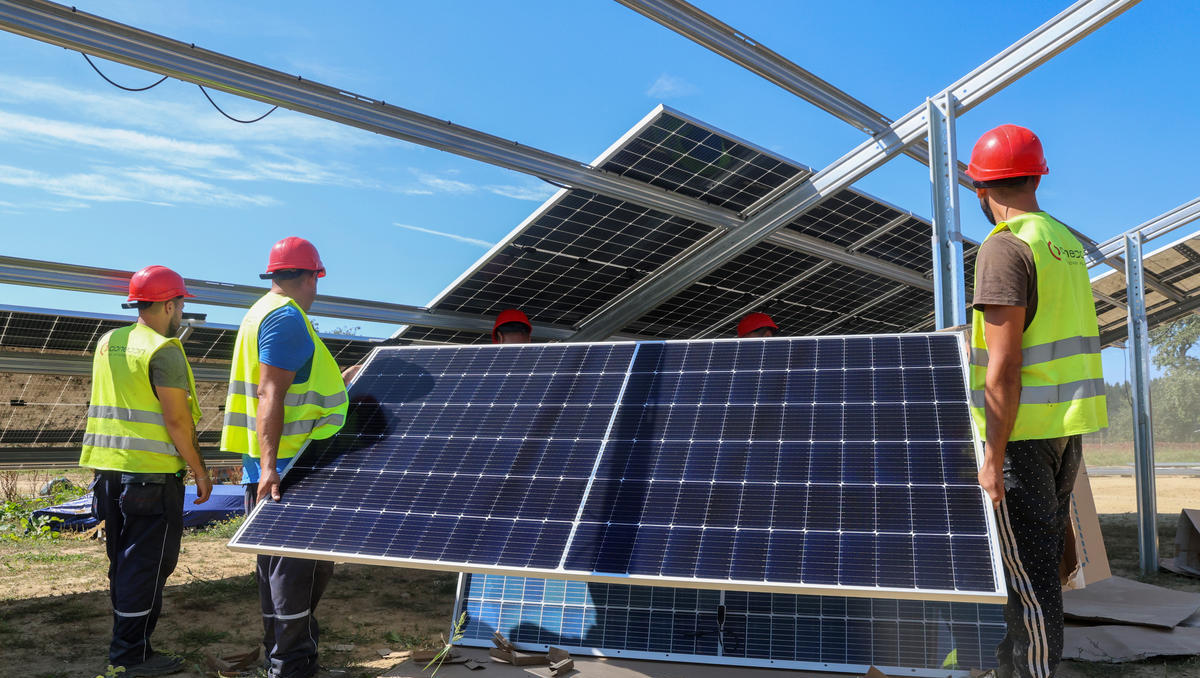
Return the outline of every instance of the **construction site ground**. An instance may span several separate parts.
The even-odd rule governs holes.
[[[111,620],[106,581],[107,563],[102,542],[68,537],[60,539],[23,539],[0,542],[0,675],[39,678],[91,678],[103,674]],[[355,678],[375,678],[396,666],[395,659],[381,659],[378,649],[436,648],[450,621],[456,583],[454,574],[406,569],[340,564],[319,609],[323,664],[346,667]],[[232,654],[255,648],[261,633],[253,571],[254,556],[232,553],[225,546],[231,531],[227,525],[185,535],[179,566],[166,585],[163,617],[154,636],[155,648],[182,654],[195,669],[182,676],[214,675],[200,670],[203,653]],[[1091,479],[1113,573],[1137,579],[1137,547],[1133,477],[1109,476]],[[575,675],[623,678],[781,675],[776,671],[693,666],[644,661],[609,661],[578,658]],[[1171,556],[1176,522],[1181,508],[1200,507],[1200,478],[1167,476],[1158,478],[1159,534],[1163,555]],[[1133,678],[1200,676],[1200,659],[1159,659],[1118,666],[1067,662],[1059,676],[1127,676]],[[547,674],[545,667],[510,667],[490,663],[485,671],[472,673],[460,665],[445,666],[437,674],[446,678]],[[1179,590],[1200,591],[1200,580],[1160,573],[1143,581]],[[421,675],[417,666],[407,666],[394,675]]]

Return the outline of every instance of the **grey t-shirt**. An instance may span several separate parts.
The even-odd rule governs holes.
[[[1036,267],[1030,247],[1009,230],[1003,230],[996,233],[985,240],[978,252],[975,267],[975,283],[973,307],[982,312],[985,305],[998,305],[1024,307],[1026,311],[1024,329],[1028,329],[1034,318],[1038,303]]]
[[[157,396],[157,387],[161,386],[173,388],[179,388],[187,391],[189,387],[186,359],[181,349],[173,344],[168,344],[157,351],[149,362],[151,384]]]

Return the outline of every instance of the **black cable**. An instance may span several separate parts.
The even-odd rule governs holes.
[[[261,116],[250,120],[244,120],[233,117],[220,108],[211,97],[202,85],[197,85],[213,107],[225,117],[234,122],[245,124],[250,124],[260,121],[278,109],[277,105],[273,107]]]
[[[81,52],[81,54],[97,74],[110,84],[120,89],[131,92],[139,92],[148,90],[160,84],[167,79],[168,76],[164,76],[156,82],[145,87],[137,88],[126,87],[115,82],[105,75],[92,61],[87,54]]]

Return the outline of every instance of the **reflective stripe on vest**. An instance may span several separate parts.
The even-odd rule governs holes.
[[[136,324],[110,331],[98,341],[93,361],[92,392],[80,461],[81,466],[134,473],[174,473],[185,467],[166,427],[160,404],[150,382],[150,362],[158,351],[169,345],[176,345],[182,354],[183,347],[177,338],[164,337],[145,325]],[[193,422],[199,421],[200,415],[194,380],[189,364],[187,369],[189,401]]]
[[[325,409],[334,409],[348,401],[348,396],[345,391],[325,396],[316,391],[309,391],[302,393],[286,393],[284,400],[285,407],[299,407],[305,405],[313,405]],[[257,384],[235,380],[229,383],[229,393],[258,399]]]
[[[1022,334],[1021,392],[1017,414],[1010,440],[1045,439],[1092,432],[1107,426],[1104,380],[1102,376],[1099,334],[1091,287],[1081,245],[1065,226],[1044,213],[1034,211],[997,225],[988,238],[1003,230],[1009,230],[1029,247],[1033,256],[1037,279],[1038,307],[1032,321]],[[989,357],[984,334],[984,313],[976,309],[972,313],[972,332],[970,366],[970,402],[972,415],[981,437],[985,437],[986,411],[985,388]]]
[[[307,382],[293,382],[284,396],[284,417],[276,455],[281,460],[294,456],[309,439],[320,439],[330,437],[343,426],[348,405],[348,398],[340,369],[302,309],[292,299],[269,291],[250,308],[240,325],[236,340],[221,440],[221,450],[260,457],[257,434],[258,389],[260,374],[258,335],[262,322],[273,312],[287,305],[295,307],[304,319],[315,348]]]

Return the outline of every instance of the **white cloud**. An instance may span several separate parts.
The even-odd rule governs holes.
[[[56,175],[10,166],[0,165],[0,184],[41,191],[79,201],[100,202],[138,202],[166,206],[177,204],[215,205],[233,207],[276,205],[276,200],[270,196],[241,194],[204,182],[150,167],[116,171],[111,168],[98,168],[93,171]]]
[[[465,243],[479,246],[485,248],[491,248],[493,244],[486,241],[457,234],[450,233],[407,224],[395,223],[394,225],[398,227],[422,233],[446,238]]]
[[[515,199],[542,202],[552,196],[557,189],[547,184],[536,184],[528,186],[496,185],[490,185],[485,188],[495,194]]]
[[[677,76],[664,73],[654,82],[646,92],[647,96],[655,98],[671,98],[682,97],[696,94],[700,91],[698,87]]]
[[[418,173],[418,180],[421,184],[439,192],[452,193],[472,193],[478,190],[478,186],[462,181],[442,178],[437,176],[425,173]]]
[[[94,126],[4,112],[0,110],[0,138],[27,140],[31,137],[53,142],[98,148],[111,151],[151,156],[163,159],[174,164],[189,166],[199,166],[218,160],[228,160],[240,156],[236,148],[223,144],[196,143],[124,129]]]

